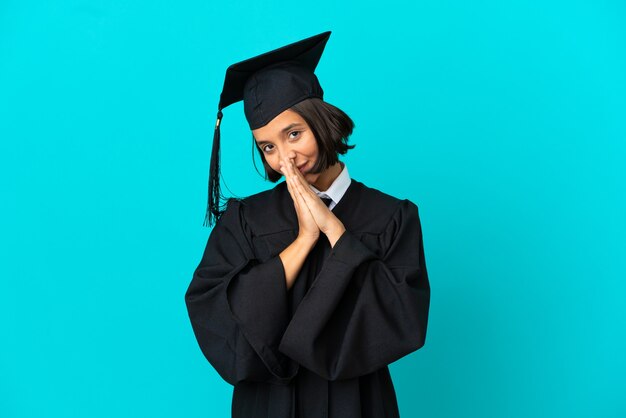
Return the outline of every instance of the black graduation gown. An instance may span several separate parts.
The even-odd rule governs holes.
[[[423,346],[425,342],[430,298],[430,290],[425,261],[418,207],[408,199],[400,200],[352,179],[348,189],[332,211],[344,224],[346,231],[332,248],[323,233],[305,261],[292,288],[287,291],[284,267],[278,255],[298,236],[297,215],[285,181],[271,189],[242,199],[232,199],[211,232],[203,255],[184,297],[194,334],[205,357],[225,381],[233,385],[232,418],[382,418],[399,417],[396,395],[387,365]]]

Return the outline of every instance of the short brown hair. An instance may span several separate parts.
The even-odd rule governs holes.
[[[316,140],[319,151],[318,159],[310,172],[319,173],[338,162],[338,154],[345,155],[349,149],[353,149],[357,145],[347,145],[348,138],[352,133],[355,125],[350,117],[340,109],[318,98],[308,98],[289,108],[304,119],[310,128]],[[263,151],[257,144],[253,135],[253,146],[259,153],[265,169],[265,179],[275,183],[281,178],[282,174],[272,169],[265,159]]]

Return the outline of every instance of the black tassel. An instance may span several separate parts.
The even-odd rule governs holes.
[[[217,119],[214,132],[209,177],[208,198],[207,209],[203,226],[213,226],[223,212],[220,206],[221,193],[220,188],[220,179],[219,175],[220,167],[220,123],[223,115],[221,109],[219,109],[217,115]]]

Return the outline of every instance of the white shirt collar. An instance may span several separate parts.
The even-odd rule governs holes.
[[[346,163],[340,162],[344,166],[342,171],[329,187],[326,191],[321,191],[312,185],[310,187],[318,196],[323,197],[330,197],[332,201],[329,206],[329,209],[333,209],[343,196],[351,183],[351,180]]]

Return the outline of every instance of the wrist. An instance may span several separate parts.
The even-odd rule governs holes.
[[[338,240],[343,234],[346,230],[346,229],[342,223],[341,223],[336,226],[330,229],[326,234],[327,237],[330,243],[331,247],[334,247],[335,244]]]
[[[317,236],[307,235],[298,235],[295,241],[300,248],[303,248],[309,250],[314,247],[317,242],[319,235],[316,237]]]

